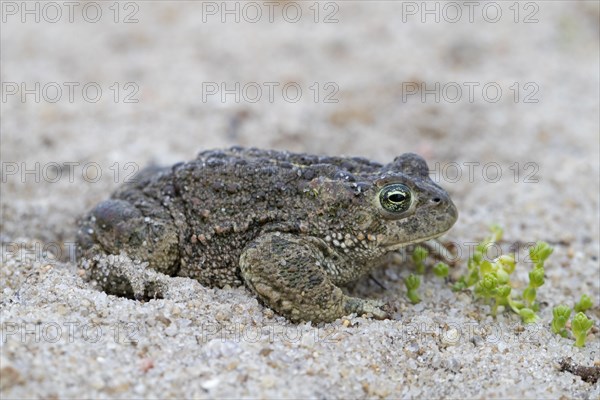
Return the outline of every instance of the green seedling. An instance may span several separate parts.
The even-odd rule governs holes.
[[[469,259],[467,263],[468,273],[460,278],[453,286],[453,290],[458,291],[474,286],[479,282],[482,276],[480,273],[480,268],[484,262],[484,254],[489,246],[502,239],[503,231],[498,225],[494,225],[490,228],[492,235],[484,240],[476,246],[473,254]],[[484,264],[485,267],[488,264]]]
[[[405,278],[404,282],[407,289],[407,296],[412,303],[415,304],[419,303],[421,299],[416,291],[420,286],[421,281],[419,275],[424,275],[426,267],[424,260],[428,257],[429,253],[427,249],[421,246],[416,246],[412,254],[412,259],[416,267],[416,274],[412,274]],[[433,267],[433,271],[436,276],[444,278],[448,276],[449,272],[449,266],[443,262],[439,262]]]
[[[421,246],[416,246],[414,250],[412,255],[412,259],[415,264],[416,268],[416,272],[421,275],[425,274],[425,266],[424,261],[427,257],[428,255],[428,250]]]
[[[536,297],[537,293],[537,288],[541,287],[544,283],[544,274],[545,272],[543,266],[539,266],[538,267],[536,263],[536,268],[529,273],[529,285],[524,291],[523,295],[523,299],[528,306],[533,309],[537,311],[539,307],[535,302]]]
[[[524,323],[536,322],[540,318],[535,314],[539,309],[536,299],[538,288],[544,284],[544,263],[554,250],[546,242],[539,242],[533,247],[529,249],[529,255],[534,264],[534,268],[529,274],[529,285],[524,291],[521,297],[523,301],[518,301],[512,298],[512,285],[509,278],[516,268],[516,261],[514,255],[510,254],[502,255],[491,262],[484,258],[487,249],[503,238],[503,230],[497,226],[491,226],[491,235],[476,246],[473,254],[469,259],[467,263],[468,272],[453,285],[453,290],[462,290],[472,287],[475,294],[491,304],[491,314],[496,317],[498,308],[502,306],[510,309],[521,317]]]
[[[531,308],[521,308],[519,311],[519,315],[520,315],[524,323],[528,324],[531,323],[536,323],[540,319]]]
[[[568,320],[570,316],[572,311],[568,306],[564,305],[561,305],[554,307],[553,311],[552,330],[553,332],[562,336],[563,337],[567,337],[568,333],[565,327]]]
[[[533,263],[535,268],[543,268],[545,260],[553,253],[553,249],[548,243],[539,241],[535,246],[530,248],[529,251],[530,258]]]
[[[438,262],[438,263],[434,265],[433,270],[434,274],[439,277],[441,278],[445,278],[448,276],[449,272],[449,267],[446,263],[440,262]]]
[[[412,303],[415,304],[419,303],[421,300],[417,292],[417,290],[420,286],[421,281],[419,275],[411,274],[404,279],[405,285],[407,289],[407,296]]]
[[[533,264],[533,268],[529,273],[529,283],[520,297],[522,301],[515,299],[511,296],[513,291],[510,276],[515,270],[517,265],[514,255],[510,254],[502,255],[491,262],[484,257],[488,248],[493,245],[502,238],[502,229],[494,225],[491,229],[491,235],[476,246],[473,254],[469,259],[467,263],[468,272],[459,278],[453,286],[453,290],[463,290],[471,288],[475,295],[491,305],[491,314],[495,317],[500,306],[510,310],[519,315],[524,323],[535,323],[541,319],[536,313],[539,309],[539,304],[536,300],[538,289],[545,283],[544,276],[545,272],[544,265],[546,261],[553,252],[553,248],[546,242],[539,241],[529,249],[529,256]],[[575,346],[583,347],[588,333],[594,323],[583,313],[594,305],[590,296],[583,294],[574,307],[576,314],[571,323],[571,330],[575,339]],[[573,311],[566,305],[554,306],[551,327],[553,332],[564,337],[568,337],[567,323]],[[439,276],[444,276],[445,270],[439,263],[434,268],[434,273]]]
[[[544,264],[546,260],[553,252],[553,248],[546,243],[541,241],[529,249],[530,258],[534,264],[534,269],[529,274],[529,286],[524,290],[523,297],[526,304],[533,309],[537,311],[539,307],[535,302],[537,294],[537,288],[541,287],[544,283]]]
[[[580,312],[584,312],[586,311],[593,306],[593,302],[590,296],[586,294],[583,294],[580,299],[578,303],[575,304],[574,309],[576,313]]]
[[[593,321],[588,319],[588,317],[582,312],[578,312],[573,319],[571,323],[571,328],[576,340],[574,345],[578,347],[584,347],[587,334],[593,325]]]
[[[483,278],[476,284],[474,290],[475,294],[485,299],[489,302],[493,302],[491,314],[495,316],[497,313],[498,306],[506,303],[506,298],[510,293],[510,288],[505,285],[500,285],[500,282],[497,276],[494,272],[489,272],[484,274]]]

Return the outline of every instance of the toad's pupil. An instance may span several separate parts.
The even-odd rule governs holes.
[[[388,198],[391,202],[398,203],[399,203],[405,200],[406,198],[406,196],[404,194],[400,193],[392,193]]]

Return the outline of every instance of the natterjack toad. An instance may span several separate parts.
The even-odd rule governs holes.
[[[292,320],[330,321],[351,313],[370,313],[379,319],[387,316],[376,301],[346,296],[339,287],[369,272],[389,253],[409,244],[425,241],[441,235],[451,228],[457,218],[457,210],[446,192],[430,179],[425,161],[416,154],[405,154],[384,165],[355,157],[329,157],[254,149],[232,148],[226,151],[202,151],[195,160],[165,168],[150,168],[142,172],[136,181],[117,190],[110,199],[99,204],[81,221],[77,237],[80,257],[91,278],[109,293],[142,298],[155,283],[148,281],[148,273],[121,270],[117,264],[99,263],[101,255],[125,253],[131,259],[146,262],[152,270],[173,276],[191,277],[208,286],[245,285],[269,307]]]

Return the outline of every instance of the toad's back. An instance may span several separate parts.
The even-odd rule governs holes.
[[[306,234],[312,226],[308,221],[323,209],[318,198],[311,195],[315,179],[339,179],[351,181],[356,180],[355,174],[369,174],[380,170],[381,165],[361,158],[324,157],[284,152],[234,148],[227,151],[207,151],[200,154],[194,161],[174,166],[172,172],[173,187],[185,219],[180,239],[181,263],[179,275],[193,277],[203,283],[217,286],[242,284],[239,274],[239,257],[245,246],[262,232],[273,231]]]

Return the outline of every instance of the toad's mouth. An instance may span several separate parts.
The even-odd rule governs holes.
[[[427,241],[437,238],[447,233],[450,229],[428,236],[414,239],[410,241],[398,243],[394,243],[387,245],[382,246],[388,251],[394,251],[399,249],[410,245]]]

